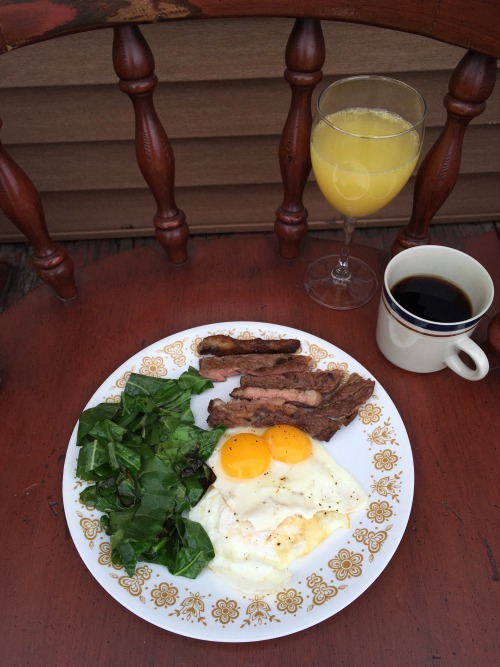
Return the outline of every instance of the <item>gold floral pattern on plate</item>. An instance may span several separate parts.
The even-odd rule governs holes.
[[[403,471],[400,472],[396,473],[392,477],[388,475],[372,483],[371,488],[373,491],[384,497],[390,496],[394,502],[399,503],[399,495],[401,488],[401,483],[400,479]]]
[[[376,470],[390,471],[394,468],[397,463],[399,458],[396,453],[389,449],[386,449],[382,451],[375,454],[373,459],[373,463]]]
[[[317,368],[320,361],[328,358],[328,352],[323,348],[313,343],[309,343],[308,355],[312,358],[313,362],[312,364],[313,368]]]
[[[237,602],[233,599],[226,598],[224,599],[217,600],[211,612],[214,619],[222,625],[226,625],[235,621],[240,616],[239,606]]]
[[[141,365],[139,369],[139,373],[145,375],[156,377],[163,377],[167,375],[167,371],[164,360],[161,356],[144,356],[141,362]]]
[[[300,593],[295,588],[291,588],[277,594],[276,598],[277,608],[280,611],[286,614],[296,614],[302,607],[304,599]]]
[[[112,388],[115,389],[115,388],[123,390],[126,384],[126,383],[132,372],[135,372],[135,366],[133,366],[133,367],[123,373],[116,379],[115,383]]]
[[[368,442],[372,445],[377,446],[399,446],[395,436],[395,432],[391,424],[390,417],[383,424],[376,427],[371,433],[367,435]]]
[[[100,523],[100,520],[84,516],[81,512],[78,511],[77,514],[80,519],[79,523],[83,533],[84,538],[89,541],[89,548],[92,549],[94,548],[94,541],[97,536],[104,531]]]
[[[123,569],[121,565],[117,565],[112,562],[111,547],[111,543],[104,541],[99,544],[99,548],[98,563],[103,566],[112,567],[117,570]]]
[[[246,608],[246,617],[240,627],[243,628],[247,626],[252,626],[256,627],[274,622],[280,622],[280,619],[275,614],[271,613],[272,609],[269,603],[265,600],[263,596],[255,596]]]
[[[377,422],[381,419],[382,409],[380,406],[370,403],[365,403],[365,405],[361,407],[358,414],[363,424],[372,424]]]
[[[177,601],[179,593],[179,589],[171,583],[162,582],[152,589],[151,593],[151,597],[156,607],[165,607],[174,605]]]
[[[347,363],[345,362],[336,362],[332,361],[327,364],[327,366],[326,370],[331,371],[338,370],[344,372],[345,376],[346,381],[349,373],[349,367]]]
[[[187,597],[182,600],[179,607],[170,612],[169,616],[175,616],[183,621],[196,622],[205,625],[207,624],[205,614],[205,604],[204,600],[205,596],[200,594],[199,592],[195,593],[191,592]]]
[[[341,581],[355,577],[360,577],[362,573],[362,569],[363,555],[360,553],[351,552],[347,547],[339,550],[338,554],[328,562],[328,566],[332,569],[337,580]]]
[[[146,604],[146,600],[142,593],[145,582],[151,578],[153,571],[148,565],[143,565],[138,567],[137,567],[133,576],[124,575],[122,576],[113,573],[109,576],[116,579],[119,585],[131,595],[138,598],[142,604]]]
[[[186,365],[186,357],[184,351],[184,342],[181,340],[177,340],[170,344],[166,345],[163,349],[164,353],[171,358],[174,364],[179,368],[180,368]]]
[[[313,595],[312,602],[307,609],[309,612],[313,610],[315,606],[321,606],[333,598],[338,594],[339,590],[343,590],[347,586],[342,586],[338,587],[327,583],[322,576],[316,573],[312,573],[307,578],[307,585],[311,590]]]
[[[391,505],[386,501],[375,501],[371,503],[370,502],[368,510],[366,514],[368,519],[372,522],[379,524],[383,523],[390,518],[393,514],[393,510]]]
[[[79,494],[84,486],[75,476],[77,453],[76,428],[68,448],[63,479],[63,494],[69,529],[79,552],[90,571],[119,602],[142,618],[179,634],[212,641],[244,642],[280,637],[326,619],[344,607],[359,594],[359,586],[366,587],[386,566],[398,545],[408,520],[413,492],[413,469],[411,449],[402,420],[391,400],[380,385],[376,384],[375,391],[370,400],[360,408],[357,419],[336,434],[326,446],[338,463],[346,468],[358,479],[369,495],[366,508],[353,518],[351,530],[337,530],[312,552],[297,563],[291,582],[285,589],[272,595],[248,597],[237,592],[209,571],[194,582],[170,575],[163,566],[140,563],[132,578],[112,562],[109,540],[101,527],[98,512],[79,503]],[[95,394],[88,407],[104,401],[117,402],[131,372],[139,372],[157,377],[176,378],[189,366],[198,366],[197,344],[207,335],[224,334],[239,338],[298,338],[301,342],[300,353],[312,356],[316,368],[343,371],[346,379],[352,371],[369,378],[371,374],[353,359],[330,343],[303,332],[267,323],[235,322],[199,327],[170,336],[139,352],[117,369]],[[216,383],[193,412],[199,426],[206,428],[206,406],[211,398],[223,395],[225,383]]]
[[[353,535],[354,539],[367,547],[370,553],[369,562],[373,562],[374,554],[378,553],[382,547],[388,536],[388,531],[392,528],[392,524],[384,530],[375,531],[364,528],[359,528],[354,531]]]

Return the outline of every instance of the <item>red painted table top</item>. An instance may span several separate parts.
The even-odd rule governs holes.
[[[47,286],[40,287],[0,316],[0,425],[3,528],[1,547],[2,584],[0,588],[2,665],[85,665],[92,664],[149,665],[272,665],[276,664],[347,665],[491,665],[498,659],[498,482],[499,370],[493,371],[481,382],[466,382],[448,370],[429,375],[412,374],[393,367],[377,350],[374,333],[379,294],[362,309],[341,313],[331,312],[308,299],[301,286],[306,263],[338,246],[309,237],[298,260],[281,260],[273,238],[238,236],[220,239],[195,239],[190,242],[190,260],[184,266],[170,266],[160,248],[146,248],[117,255],[78,271],[79,298],[63,304]],[[129,612],[100,587],[82,562],[67,531],[62,502],[62,471],[69,438],[80,412],[96,388],[127,358],[158,339],[193,326],[232,320],[266,321],[307,331],[333,343],[369,369],[391,396],[406,426],[413,451],[415,470],[415,496],[408,526],[399,548],[383,573],[356,601],[324,622],[296,634],[270,641],[231,644],[204,642],[177,635],[150,624]],[[473,252],[490,268],[498,288],[497,254],[475,247]],[[381,273],[388,257],[377,250],[356,248]]]

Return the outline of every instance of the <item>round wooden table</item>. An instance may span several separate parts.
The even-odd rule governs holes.
[[[329,311],[308,298],[302,289],[302,276],[309,261],[338,248],[336,244],[308,237],[299,259],[280,259],[273,237],[240,235],[216,239],[192,239],[187,264],[171,266],[160,248],[149,247],[116,255],[77,272],[78,299],[62,303],[47,286],[41,286],[0,316],[0,427],[3,516],[0,638],[3,665],[171,665],[180,666],[259,665],[494,665],[498,659],[498,557],[500,550],[498,523],[498,418],[499,371],[474,384],[460,378],[447,369],[430,375],[411,374],[394,367],[379,353],[374,335],[380,291],[364,308],[343,312]],[[70,435],[81,411],[97,387],[126,359],[154,341],[196,325],[237,320],[268,322],[300,329],[332,342],[365,366],[389,393],[406,425],[413,451],[415,471],[415,496],[407,531],[391,562],[374,584],[344,610],[312,628],[277,640],[236,644],[203,642],[162,630],[127,611],[99,586],[82,562],[68,534],[62,500],[62,471]],[[359,246],[355,248],[381,275],[388,257],[382,252]]]

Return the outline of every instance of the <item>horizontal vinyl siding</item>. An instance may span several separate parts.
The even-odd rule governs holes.
[[[116,84],[108,86],[101,85],[8,89],[0,89],[0,115],[3,119],[2,140],[6,145],[15,144],[80,142],[94,142],[132,139],[134,124],[132,105],[127,96],[120,92]],[[160,82],[154,93],[155,106],[170,138],[225,137],[267,135],[280,135],[290,98],[290,90],[283,78],[277,79],[233,80],[191,83]],[[426,127],[441,127],[446,117],[442,101],[448,85],[451,72],[441,70],[432,72],[414,72],[400,71],[391,73],[419,90],[429,103]],[[497,86],[489,100],[485,112],[472,122],[473,126],[500,123],[500,86]],[[333,81],[334,77],[326,76],[318,87],[318,91]]]
[[[136,163],[133,141],[10,145],[9,152],[23,168],[29,169],[30,176],[41,192],[121,189],[141,189],[145,187],[142,176]],[[194,139],[173,139],[172,144],[176,157],[176,179],[177,187],[248,185],[271,183],[280,184],[281,180],[277,157],[279,142],[279,135],[268,136],[215,137]],[[461,167],[461,174],[500,172],[500,132],[492,133],[487,126],[471,126],[466,135]],[[424,154],[438,136],[439,128],[428,128],[424,141]]]
[[[294,21],[287,19],[214,19],[143,26],[142,31],[155,55],[157,74],[161,80],[190,82],[222,80],[241,77],[247,79],[276,77],[282,74],[284,66],[284,48]],[[443,44],[428,38],[382,29],[345,23],[322,22],[326,46],[326,61],[323,69],[326,74],[352,74],[364,71],[379,73],[392,69],[404,71],[432,70],[444,67],[453,68],[463,52],[460,48]],[[44,86],[57,84],[64,85],[114,84],[116,78],[111,61],[112,29],[106,29],[64,37],[16,50],[2,56],[2,87]]]
[[[160,82],[154,96],[156,108],[172,142],[176,157],[177,204],[184,209],[193,233],[271,230],[282,193],[277,155],[279,136],[288,110],[290,91],[283,78],[285,44],[292,24],[290,20],[223,20],[144,26],[143,30],[155,55]],[[49,229],[55,237],[68,239],[151,234],[154,203],[136,164],[133,144],[134,122],[131,102],[118,88],[111,62],[111,31],[99,31],[48,42],[6,54],[0,60],[0,116],[3,120],[2,141],[40,189]],[[442,103],[450,75],[464,51],[425,38],[368,27],[345,24],[324,24],[327,52],[324,80],[318,90],[343,74],[374,72],[396,76],[415,86],[427,100],[429,107],[424,153],[437,137],[446,117]],[[435,222],[496,220],[500,218],[500,86],[496,87],[484,114],[472,122],[466,135],[461,174],[453,195],[437,215]],[[363,224],[376,226],[406,223],[411,211],[412,180],[399,197]],[[321,228],[332,214],[311,179],[304,194],[312,228]],[[17,240],[22,238],[12,224],[0,213],[0,240]]]
[[[111,190],[44,193],[44,203],[52,234],[56,239],[71,239],[145,236],[154,235],[152,219],[155,210],[154,201],[148,190]],[[177,205],[185,211],[192,233],[212,233],[273,231],[275,210],[282,197],[282,188],[277,184],[248,186],[237,185],[213,187],[179,188],[176,195]],[[498,173],[461,175],[454,191],[441,210],[434,224],[500,220]],[[382,211],[360,222],[359,227],[399,226],[408,222],[411,210],[413,181],[410,181],[397,198]],[[310,212],[309,225],[311,229],[326,229],[334,214],[311,181],[306,188],[305,203]],[[2,240],[13,241],[21,238],[14,227],[6,225]],[[484,209],[478,217],[478,201]]]

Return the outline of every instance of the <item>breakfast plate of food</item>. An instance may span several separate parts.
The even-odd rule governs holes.
[[[84,563],[105,590],[132,613],[168,631],[202,640],[226,642],[250,642],[281,637],[307,628],[335,615],[367,590],[392,559],[407,525],[413,497],[414,474],[411,447],[402,419],[387,393],[362,365],[331,343],[306,332],[275,324],[238,321],[199,326],[167,337],[137,353],[118,368],[92,396],[73,431],[68,447],[63,476],[63,498],[70,535]]]

